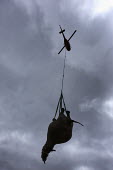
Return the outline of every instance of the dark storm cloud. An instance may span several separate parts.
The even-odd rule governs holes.
[[[48,84],[43,80],[48,79],[50,73],[48,69],[49,67],[44,60],[49,62],[50,59],[46,59],[51,56],[49,50],[51,46],[51,43],[48,44],[49,38],[46,33],[42,33],[43,16],[37,6],[37,23],[38,31],[35,35],[31,34],[29,19],[28,15],[21,8],[16,6],[12,3],[8,1],[1,1],[0,19],[2,23],[0,31],[1,39],[0,41],[1,45],[1,52],[0,56],[1,64],[0,78],[1,82],[0,89],[1,93],[0,98],[1,119],[0,123],[1,129],[1,136],[0,140],[1,144],[1,147],[5,145],[6,146],[11,144],[10,138],[12,137],[12,133],[16,131],[18,132],[14,139],[19,138],[12,144],[16,145],[16,141],[22,138],[22,134],[18,131],[28,131],[32,133],[38,130],[40,122],[40,117],[42,117],[41,113],[45,113],[48,107],[45,103],[46,99],[43,99],[41,90],[43,93],[45,88]],[[48,97],[45,90],[44,98]],[[40,139],[37,139],[37,143],[39,143]],[[46,69],[43,73],[44,67]],[[44,82],[42,87],[42,81]],[[20,144],[24,141],[20,141]],[[52,64],[50,60],[50,65]],[[37,123],[32,123],[35,121]],[[39,135],[37,132],[37,137]],[[43,42],[42,44],[39,42]],[[40,77],[40,73],[42,73]],[[41,106],[46,105],[43,107]],[[2,156],[1,159],[2,162]]]
[[[45,141],[46,135],[46,129],[47,125],[52,118],[51,116],[55,106],[57,105],[53,102],[53,97],[56,96],[58,90],[55,90],[55,84],[59,89],[59,85],[54,81],[54,75],[59,74],[60,70],[58,70],[59,64],[62,66],[57,59],[52,59],[51,56],[50,49],[52,46],[50,39],[43,27],[43,16],[37,6],[37,20],[36,25],[38,29],[36,33],[31,29],[29,21],[29,16],[19,6],[15,6],[15,4],[5,0],[2,4],[2,8],[7,11],[1,10],[1,15],[2,27],[0,31],[1,39],[1,56],[0,54],[1,66],[0,78],[1,80],[1,95],[0,100],[1,118],[0,124],[1,128],[0,132],[0,140],[1,148],[5,147],[7,151],[10,149],[15,152],[16,148],[18,153],[22,153],[24,152],[29,155],[31,155],[31,153],[35,153],[35,157],[41,161],[40,155],[41,151],[41,148]],[[0,167],[6,166],[10,168],[10,160],[11,158],[12,162],[14,158],[9,155],[7,155],[8,164],[3,163]],[[27,167],[27,161],[29,162],[28,158],[25,162],[21,162],[21,168]],[[15,168],[20,169],[20,167],[16,161],[11,167],[15,169]],[[1,162],[7,158],[1,157]],[[54,61],[55,63],[57,67],[56,68],[53,64]],[[50,76],[52,71],[53,77]],[[55,102],[58,100],[55,98]],[[40,168],[38,164],[37,167]]]
[[[66,30],[67,38],[77,28],[77,32],[71,41],[72,49],[70,53],[67,53],[67,60],[64,89],[64,94],[67,106],[71,113],[73,119],[77,120],[84,124],[84,128],[78,125],[74,125],[73,138],[69,143],[60,146],[56,146],[57,152],[51,154],[46,165],[46,169],[73,169],[82,170],[105,169],[112,170],[112,151],[111,147],[113,139],[112,134],[112,119],[105,111],[105,102],[112,98],[112,86],[113,82],[112,75],[113,69],[112,64],[113,64],[112,36],[111,26],[109,18],[113,13],[109,13],[104,17],[99,16],[92,18],[88,15],[83,14],[80,8],[82,1],[73,5],[73,1],[64,3],[64,1],[49,1],[45,2],[37,1],[10,1],[0,1],[0,20],[1,24],[0,31],[0,81],[0,114],[1,118],[0,123],[0,137],[1,151],[0,162],[2,169],[44,169],[45,167],[41,161],[40,155],[41,149],[46,139],[47,126],[53,117],[56,107],[58,98],[60,94],[61,77],[63,61],[61,56],[57,56],[58,50],[62,47],[63,43],[62,37],[57,35],[60,23]]]
[[[81,144],[85,147],[92,143],[89,148],[93,147],[98,150],[97,147],[102,141],[112,139],[112,119],[106,113],[105,115],[104,108],[102,111],[102,103],[112,97],[112,93],[111,95],[113,81],[112,80],[112,71],[113,73],[112,65],[113,61],[112,54],[112,45],[111,28],[108,28],[108,24],[110,26],[109,18],[111,14],[106,15],[104,18],[100,16],[93,19],[83,18],[83,19],[78,17],[76,10],[75,11],[75,15],[71,15],[69,8],[63,8],[66,9],[62,12],[62,16],[63,17],[59,18],[59,22],[66,28],[67,23],[71,27],[76,25],[77,31],[76,38],[72,40],[72,51],[68,59],[67,64],[72,65],[72,69],[68,67],[66,72],[67,76],[65,76],[65,97],[67,102],[68,108],[70,108],[73,117],[78,120],[85,124],[85,128],[83,133],[80,136],[76,134],[75,136]],[[96,155],[94,163],[91,164],[91,168],[92,167],[101,169],[100,168],[104,167],[104,162],[104,158],[98,157]],[[80,112],[79,104],[85,103],[88,99],[90,104],[95,99],[96,99],[97,104],[91,107],[87,106],[88,110]],[[109,165],[110,170],[112,166],[111,159],[107,154]],[[101,161],[101,165],[96,163],[98,159],[103,161]],[[106,146],[109,148],[111,147],[111,142],[107,142],[110,144]],[[98,140],[98,144],[93,142],[94,140]],[[87,158],[83,157],[84,160],[90,160]],[[70,32],[74,31],[70,27]],[[73,45],[76,40],[76,46]],[[66,12],[70,12],[70,15]],[[99,154],[103,151],[99,151],[101,152],[97,154]],[[55,42],[58,43],[58,40]]]
[[[1,149],[0,152],[0,158],[1,156],[3,160],[0,160],[0,167],[4,170],[9,170],[18,169],[16,170],[25,169],[32,169],[34,170],[38,168],[36,167],[42,168],[44,168],[40,166],[42,166],[41,163],[40,164],[37,160],[31,159],[27,156],[23,154],[20,154],[16,152],[8,151],[5,149]]]

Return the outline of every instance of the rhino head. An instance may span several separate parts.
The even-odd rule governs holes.
[[[41,157],[44,163],[45,163],[50,152],[57,151],[53,149],[54,145],[52,147],[49,143],[45,142],[47,143],[43,146],[42,150]]]

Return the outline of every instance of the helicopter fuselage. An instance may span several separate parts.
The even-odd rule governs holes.
[[[68,52],[69,50],[70,52],[71,48],[69,41],[66,39],[64,34],[62,30],[62,34],[64,39],[64,45]]]
[[[71,49],[71,47],[69,42],[65,37],[64,39],[64,44],[67,50],[70,51]]]

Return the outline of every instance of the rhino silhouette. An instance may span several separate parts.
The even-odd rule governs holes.
[[[57,119],[53,119],[53,120],[49,125],[47,135],[47,140],[45,144],[42,149],[41,157],[44,163],[45,163],[50,152],[55,151],[57,151],[53,149],[56,144],[60,144],[65,143],[71,139],[72,135],[73,123],[78,123],[82,125],[83,126],[82,124],[78,122],[71,119],[70,116],[70,112],[68,111],[66,111],[66,116],[64,113],[64,108],[62,108]]]

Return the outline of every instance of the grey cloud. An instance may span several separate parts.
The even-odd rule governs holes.
[[[104,18],[98,16],[98,17],[92,20],[84,20],[80,15],[79,6],[81,2],[75,6],[75,14],[71,9],[64,5],[62,9],[63,0],[56,3],[51,1],[46,4],[36,3],[35,10],[35,14],[28,14],[23,7],[17,3],[6,1],[0,1],[0,19],[1,23],[0,34],[1,38],[0,41],[0,82],[0,117],[1,115],[0,125],[1,131],[0,136],[7,134],[8,132],[12,134],[15,130],[19,134],[31,134],[32,138],[29,142],[30,146],[20,144],[19,143],[19,139],[10,138],[6,139],[1,147],[0,166],[4,169],[44,169],[45,167],[48,169],[65,169],[79,169],[83,167],[91,169],[112,169],[112,158],[106,153],[110,150],[110,146],[112,143],[112,119],[103,113],[99,113],[98,108],[103,102],[112,97],[112,71],[112,45],[111,31],[108,26],[110,25],[109,20],[111,13],[110,13]],[[65,73],[64,95],[67,107],[71,112],[72,118],[79,121],[85,125],[84,128],[75,125],[73,133],[72,145],[76,140],[81,147],[85,149],[85,152],[80,151],[74,154],[74,157],[68,157],[62,149],[64,145],[56,146],[57,152],[51,155],[50,156],[47,163],[45,166],[42,164],[40,156],[41,149],[46,139],[46,135],[47,127],[54,115],[59,95],[60,95],[62,69],[63,63],[62,56],[65,54],[63,52],[61,56],[57,56],[58,50],[62,47],[63,43],[62,37],[57,34],[59,30],[58,25],[61,24],[66,30],[67,38],[77,28],[77,32],[71,41],[72,49],[70,53],[67,53],[67,60]],[[88,100],[91,101],[98,98],[98,107],[92,107],[87,110],[80,110],[80,105]],[[92,149],[98,151],[98,155],[91,152]],[[103,146],[102,141],[107,146],[107,148]],[[17,150],[15,152],[16,144],[18,144]],[[14,145],[14,149],[12,149],[12,142]],[[32,152],[36,155],[34,159]],[[2,147],[6,147],[5,151]]]

